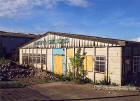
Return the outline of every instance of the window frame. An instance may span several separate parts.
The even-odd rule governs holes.
[[[140,56],[133,56],[133,68],[133,73],[137,73],[140,72],[140,60]],[[139,58],[137,59],[139,62],[137,64],[137,61],[135,63],[135,58]],[[134,72],[135,69],[137,70],[135,71]],[[136,68],[135,67],[136,65]]]
[[[97,55],[97,56],[96,55],[94,61],[95,61],[94,66],[94,71],[97,73],[105,73],[106,71],[106,56],[101,55]],[[99,66],[103,65],[104,67],[104,72],[102,72],[100,68],[102,68]],[[96,67],[97,69],[96,64],[97,66],[96,62],[99,62],[98,66],[99,65],[98,71],[97,72]],[[100,60],[101,57],[105,58],[103,59],[105,60]],[[99,64],[102,62],[103,63],[104,61],[104,64]],[[98,61],[97,57],[100,59]]]

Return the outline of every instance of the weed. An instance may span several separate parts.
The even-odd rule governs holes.
[[[135,84],[131,83],[127,84],[126,86],[132,87],[137,86]]]
[[[115,83],[111,83],[112,86],[119,86]]]
[[[0,65],[5,65],[10,64],[11,61],[7,59],[6,60],[3,56],[3,58],[0,58]]]
[[[94,84],[97,85],[110,85],[110,81],[109,83],[108,81],[104,79],[104,80],[95,81]]]
[[[24,82],[6,82],[4,83],[0,83],[0,88],[20,88],[25,87],[31,84]]]

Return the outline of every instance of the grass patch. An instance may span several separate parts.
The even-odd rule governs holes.
[[[10,81],[12,82],[6,82],[0,83],[0,88],[21,88],[31,85],[29,83],[23,82],[14,82]]]
[[[47,83],[49,81],[45,79],[41,79],[35,78],[31,80],[31,84],[40,84]]]
[[[125,86],[131,87],[135,87],[136,85],[132,83],[128,83],[130,84],[126,84]]]
[[[81,79],[75,79],[73,75],[74,74],[68,75],[61,75],[55,74],[52,72],[46,71],[46,73],[50,75],[48,78],[46,78],[49,82],[52,81],[56,82],[59,81],[69,82],[70,81],[78,83],[82,84],[80,83],[91,83],[92,81],[86,77],[87,78]]]
[[[2,57],[1,59],[0,57],[0,65],[5,65],[10,64],[11,61]]]
[[[97,85],[111,85],[109,84],[111,83],[106,80],[98,80],[100,81],[95,81],[94,84]]]

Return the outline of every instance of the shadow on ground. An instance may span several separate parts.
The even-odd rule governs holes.
[[[74,101],[83,100],[84,101],[89,100],[102,99],[106,99],[119,98],[129,97],[136,96],[140,96],[140,95],[127,95],[123,96],[119,96],[107,97],[99,97],[93,98],[89,98],[75,99],[70,99],[56,100],[33,100],[36,101]]]
[[[10,89],[12,88],[4,89],[0,89],[0,101],[42,101],[40,100],[44,101],[42,100],[46,101],[45,100],[49,101],[50,98],[41,94],[39,91],[31,89],[27,87],[23,88],[14,88]]]

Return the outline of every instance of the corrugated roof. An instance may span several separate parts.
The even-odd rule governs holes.
[[[28,34],[20,33],[8,32],[0,31],[0,36],[5,36],[18,37],[22,37],[35,38],[42,36],[40,35],[32,34]]]
[[[76,34],[63,33],[57,32],[50,32],[52,31],[48,32],[45,34],[50,33],[54,35],[57,35],[62,36],[76,38],[86,40],[96,41],[108,43],[115,44],[120,44],[124,45],[125,44],[125,40],[121,40],[108,38],[99,37],[91,36],[84,35]]]
[[[55,32],[49,31],[47,32],[39,38],[33,40],[28,43],[27,43],[22,46],[20,47],[22,47],[39,39],[47,35],[48,34],[56,35],[61,36],[73,38],[76,38],[86,40],[97,41],[106,43],[115,44],[122,46],[126,46],[127,44],[127,46],[132,45],[137,45],[135,46],[139,45],[140,47],[140,42],[133,41],[123,40],[108,38],[99,37],[91,36],[77,34],[73,34],[65,33]]]

